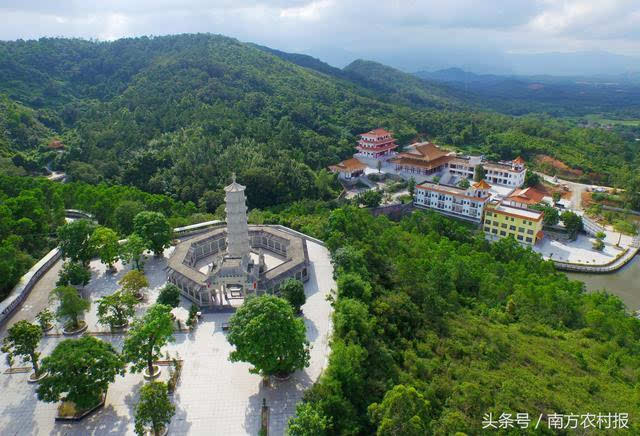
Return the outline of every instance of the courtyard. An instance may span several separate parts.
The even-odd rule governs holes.
[[[296,404],[321,373],[327,362],[332,308],[326,298],[335,287],[329,254],[325,247],[315,242],[307,241],[309,257],[309,280],[305,285],[306,303],[303,307],[303,315],[311,350],[310,366],[293,374],[288,380],[280,381],[272,379],[270,386],[264,386],[260,375],[249,374],[250,365],[245,363],[231,363],[228,359],[231,347],[222,328],[232,315],[232,311],[211,312],[203,314],[196,328],[191,332],[175,331],[175,341],[162,350],[168,356],[183,360],[183,369],[173,399],[177,411],[169,427],[169,434],[210,434],[233,435],[255,434],[259,432],[263,399],[269,408],[269,435],[280,435],[284,433],[288,418],[294,414]],[[141,374],[127,374],[110,385],[104,408],[76,423],[61,423],[54,420],[58,404],[46,403],[37,400],[35,392],[37,385],[26,383],[29,372],[8,372],[9,367],[4,359],[0,362],[0,388],[3,393],[0,403],[0,435],[45,434],[85,435],[90,434],[134,434],[133,412],[140,388],[145,382]],[[124,339],[124,334],[110,334],[106,326],[98,325],[95,300],[119,289],[118,280],[131,268],[118,263],[116,274],[109,274],[98,260],[91,261],[92,280],[83,291],[93,304],[84,318],[89,326],[88,331],[121,350]],[[5,336],[7,327],[21,319],[33,320],[36,314],[49,305],[48,295],[55,285],[62,261],[58,261],[40,280],[27,299],[0,331],[0,337]],[[137,314],[142,315],[155,300],[159,291],[166,283],[167,260],[173,251],[173,247],[166,249],[163,257],[147,256],[144,272],[150,282],[144,302],[137,308]],[[42,357],[49,355],[60,341],[66,339],[55,329],[41,340]],[[183,325],[191,303],[182,297],[181,306],[173,312]],[[167,381],[168,366],[162,366],[161,380]],[[275,264],[281,260],[274,257],[266,260]]]
[[[547,233],[543,239],[533,247],[534,251],[538,252],[546,259],[557,261],[580,264],[593,265],[605,265],[612,262],[631,246],[633,238],[627,235],[620,236],[618,232],[605,231],[607,236],[604,240],[604,248],[601,252],[593,248],[594,237],[581,233],[575,241],[570,241],[564,236],[552,233]],[[619,242],[619,246],[615,245]]]

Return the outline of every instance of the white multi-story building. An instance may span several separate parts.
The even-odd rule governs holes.
[[[496,184],[515,188],[519,188],[524,184],[526,172],[525,163],[521,157],[518,157],[512,161],[495,163],[491,162],[485,162],[483,165],[485,172],[485,180],[492,184]]]
[[[465,178],[470,179],[474,179],[475,170],[476,166],[481,165],[482,161],[482,156],[456,156],[449,161],[446,167],[448,170],[448,172],[456,176]]]
[[[415,206],[433,209],[446,214],[477,222],[481,222],[485,205],[490,197],[489,191],[490,185],[483,181],[471,184],[467,189],[452,186],[429,183],[424,183],[416,186],[414,200]]]

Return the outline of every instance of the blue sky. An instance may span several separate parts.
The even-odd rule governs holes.
[[[508,68],[511,54],[550,52],[605,51],[630,56],[640,56],[640,0],[383,0],[373,1],[351,0],[167,0],[0,0],[0,11],[3,24],[0,28],[0,40],[30,39],[42,36],[64,36],[114,40],[124,36],[157,35],[191,32],[219,33],[287,51],[312,54],[340,67],[356,58],[374,59],[406,70],[433,69],[451,66],[468,66],[472,69]]]

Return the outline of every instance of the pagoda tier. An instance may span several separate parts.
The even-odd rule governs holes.
[[[356,147],[357,150],[377,153],[378,152],[383,152],[391,150],[397,148],[397,144],[395,144],[395,140],[391,140],[379,144],[375,143],[359,143]]]
[[[247,212],[246,202],[244,193],[245,187],[235,182],[235,175],[232,184],[225,188],[227,232],[227,252],[230,257],[248,258],[250,249],[246,210]]]

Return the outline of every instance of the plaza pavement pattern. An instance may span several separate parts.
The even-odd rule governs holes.
[[[327,364],[332,308],[326,298],[335,287],[329,253],[326,248],[314,242],[307,241],[310,260],[310,279],[305,285],[307,301],[303,308],[304,319],[311,348],[310,366],[302,371],[298,371],[285,381],[272,380],[270,387],[265,387],[260,376],[249,373],[250,364],[229,362],[228,357],[232,348],[222,330],[222,323],[227,322],[232,312],[205,313],[195,330],[190,333],[175,333],[175,342],[165,347],[162,352],[184,360],[182,374],[173,398],[176,411],[169,428],[169,434],[216,435],[257,435],[260,429],[261,409],[264,398],[270,410],[269,435],[284,435],[288,418],[292,416],[303,394],[317,379]],[[35,385],[25,382],[30,373],[4,374],[8,366],[4,358],[0,362],[0,435],[115,435],[134,434],[134,407],[144,380],[141,374],[127,374],[110,385],[104,408],[76,423],[62,423],[54,421],[58,404],[37,401]],[[21,319],[33,319],[38,311],[49,305],[48,294],[55,285],[61,262],[57,262],[41,279],[23,305],[0,331],[0,337],[6,335],[6,327]],[[93,303],[99,298],[118,289],[117,282],[131,267],[118,264],[116,274],[106,274],[104,266],[98,260],[91,262],[92,280],[86,287],[86,293]],[[174,248],[168,248],[162,258],[147,257],[145,272],[150,283],[145,301],[137,311],[140,316],[157,297],[158,292],[166,282],[165,268],[167,259]],[[45,336],[41,343],[42,357],[47,356],[64,337]],[[91,310],[85,317],[91,331],[107,331],[107,327],[97,324],[96,304],[92,304]],[[125,335],[107,335],[100,338],[113,344],[116,349],[121,349]],[[185,320],[190,303],[182,298],[181,309],[174,309]],[[168,380],[168,367],[163,365],[160,380]],[[13,367],[24,366],[17,361]]]

